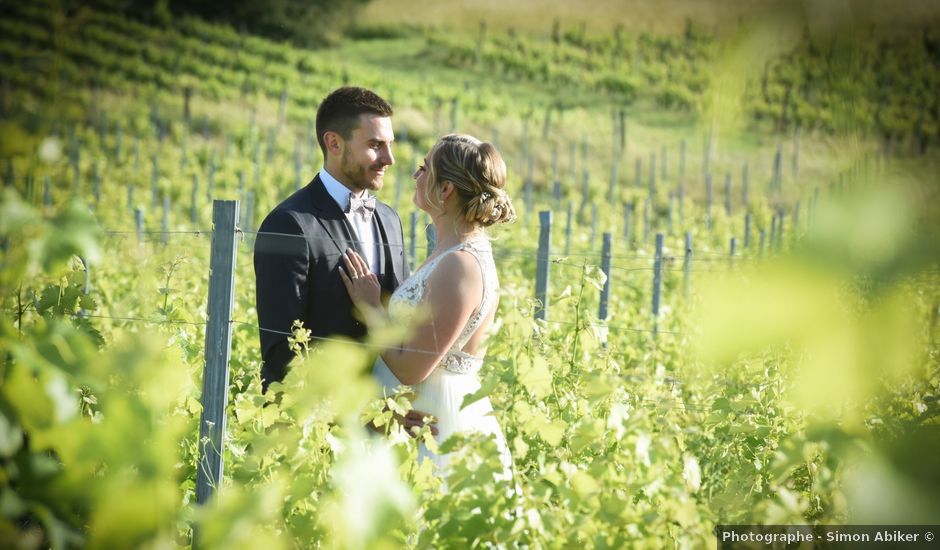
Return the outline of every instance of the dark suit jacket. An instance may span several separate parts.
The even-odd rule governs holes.
[[[354,318],[352,302],[339,275],[343,252],[350,247],[362,254],[361,246],[356,242],[355,233],[348,221],[317,175],[311,183],[293,194],[274,209],[261,224],[254,247],[254,264],[256,279],[256,299],[263,364],[261,374],[263,392],[271,382],[283,380],[293,355],[288,346],[286,333],[290,333],[293,321],[299,318],[315,338],[337,335],[360,339],[366,334],[366,327]],[[372,223],[377,225],[381,251],[379,280],[384,292],[392,293],[408,275],[401,220],[392,208],[378,201]]]

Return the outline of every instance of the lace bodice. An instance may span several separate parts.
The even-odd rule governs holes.
[[[461,350],[468,343],[496,303],[498,292],[498,281],[490,243],[487,238],[481,237],[460,244],[445,251],[422,266],[399,286],[390,298],[389,309],[395,315],[399,315],[407,310],[411,310],[419,306],[425,295],[428,280],[441,259],[456,251],[466,251],[475,257],[480,266],[483,277],[483,295],[480,305],[474,310],[453,346],[444,356],[438,367],[457,374],[469,374],[478,372],[482,364],[482,358],[476,357]]]

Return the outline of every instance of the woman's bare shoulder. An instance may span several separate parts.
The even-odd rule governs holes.
[[[461,250],[457,250],[442,258],[431,275],[429,281],[432,285],[449,287],[454,291],[474,289],[482,285],[482,275],[479,262],[472,253]]]

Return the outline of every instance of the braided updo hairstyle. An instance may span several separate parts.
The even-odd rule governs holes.
[[[510,199],[504,188],[506,183],[507,171],[506,166],[499,152],[493,145],[465,134],[450,134],[441,138],[428,154],[427,172],[429,185],[425,188],[425,198],[429,204],[433,204],[428,195],[431,187],[439,187],[445,181],[453,184],[460,200],[462,220],[470,224],[486,227],[515,220],[516,215]]]

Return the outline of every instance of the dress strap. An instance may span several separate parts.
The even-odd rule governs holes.
[[[487,241],[483,241],[486,246],[480,247],[475,239],[461,244],[459,249],[468,252],[476,259],[481,271],[483,291],[480,304],[474,310],[457,340],[451,349],[451,353],[457,352],[466,355],[461,351],[473,336],[490,310],[497,294],[495,272],[495,268]]]

